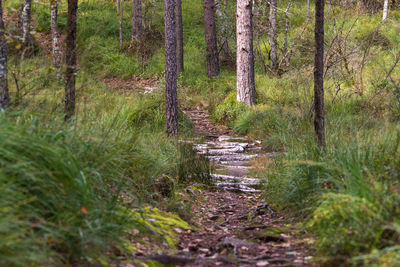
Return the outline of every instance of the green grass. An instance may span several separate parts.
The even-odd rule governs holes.
[[[372,14],[338,6],[326,8],[326,49],[332,56],[327,63],[332,64],[325,75],[327,148],[322,150],[316,146],[312,123],[313,69],[313,22],[305,19],[306,1],[293,1],[288,47],[293,49],[289,66],[279,77],[264,72],[260,63],[256,62],[257,106],[249,108],[235,102],[236,79],[232,66],[223,66],[219,77],[208,79],[205,65],[205,47],[201,1],[183,0],[185,56],[185,72],[179,78],[179,100],[182,104],[207,108],[216,122],[228,124],[238,133],[262,140],[265,148],[282,153],[276,158],[265,162],[266,169],[255,175],[268,178],[266,193],[267,199],[297,217],[316,240],[314,246],[322,260],[339,263],[398,266],[399,222],[399,135],[400,99],[398,90],[384,77],[400,48],[398,41],[400,10],[390,10],[389,19],[374,33],[381,21],[381,14]],[[125,226],[131,226],[135,221],[123,221],[118,208],[128,206],[118,200],[118,194],[125,194],[140,202],[173,209],[183,215],[189,209],[179,205],[180,198],[174,193],[180,186],[194,180],[207,183],[209,178],[204,172],[209,170],[208,162],[196,157],[192,150],[167,138],[164,133],[164,109],[162,91],[149,96],[113,90],[101,83],[99,78],[114,77],[124,80],[136,76],[163,76],[164,67],[162,2],[158,1],[154,25],[146,28],[147,43],[145,64],[137,62],[135,52],[130,46],[130,2],[124,3],[123,50],[119,51],[118,40],[119,21],[115,3],[91,0],[79,2],[78,37],[79,64],[77,98],[77,114],[74,123],[65,125],[62,120],[63,83],[59,82],[49,60],[42,54],[21,61],[15,55],[10,58],[9,69],[16,74],[24,95],[2,122],[0,135],[4,138],[16,132],[8,142],[0,145],[1,150],[11,145],[16,149],[10,156],[11,165],[2,161],[0,177],[8,181],[0,189],[8,206],[1,208],[0,233],[5,241],[0,244],[0,250],[6,263],[22,265],[30,261],[41,263],[48,257],[55,262],[70,263],[78,260],[90,262],[97,257],[96,251],[109,251],[120,243],[118,234],[111,236],[109,232],[113,227],[122,233]],[[46,33],[50,30],[48,3],[34,3],[33,8],[36,31]],[[66,206],[60,214],[42,214],[41,201],[53,209],[57,208],[58,196]],[[27,183],[41,182],[38,192],[20,193],[34,186],[21,184],[20,179],[9,179],[9,173],[25,179]],[[180,113],[180,130],[183,137],[190,136],[191,123]],[[284,14],[278,11],[279,47],[283,46]],[[64,31],[66,23],[66,3],[62,2],[60,7],[59,28]],[[37,228],[31,227],[31,214],[49,223]],[[14,0],[4,3],[9,14],[18,6]],[[369,53],[361,76],[360,70],[362,57],[368,47]],[[68,192],[76,187],[70,199],[62,194],[51,194],[47,191]],[[234,3],[229,1],[230,21],[234,21]],[[10,77],[11,95],[15,99],[16,90],[14,81]],[[73,218],[62,227],[54,227],[63,218]],[[399,80],[400,65],[393,70],[393,80]],[[230,48],[235,49],[234,32],[229,40]],[[25,144],[33,154],[18,151]],[[87,217],[79,212],[83,204],[88,210]],[[260,48],[267,59],[268,45]],[[82,244],[73,251],[70,242]],[[279,8],[286,8],[287,1],[279,2]],[[10,53],[17,53],[14,43],[10,48]],[[331,40],[341,40],[329,48]],[[146,21],[152,16],[147,8]],[[346,62],[339,58],[348,53]],[[60,175],[53,173],[56,165]],[[335,39],[335,32],[343,33]],[[98,220],[90,216],[100,214]],[[83,230],[84,236],[76,235]],[[63,184],[64,180],[73,186]],[[266,34],[261,39],[267,41]]]

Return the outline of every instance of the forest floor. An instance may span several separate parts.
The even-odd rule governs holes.
[[[228,127],[214,124],[210,119],[207,111],[196,109],[187,108],[183,110],[193,122],[196,135],[200,137],[201,142],[196,139],[193,144],[198,153],[206,155],[215,166],[216,170],[212,175],[215,190],[202,190],[191,192],[196,195],[192,211],[193,217],[190,221],[195,222],[196,230],[183,230],[179,232],[180,240],[178,247],[178,252],[171,255],[140,256],[136,259],[149,259],[176,266],[316,266],[309,261],[313,258],[306,245],[307,239],[302,239],[302,234],[290,218],[279,214],[270,207],[261,191],[261,180],[257,178],[252,178],[248,176],[250,170],[255,159],[260,156],[271,156],[275,154],[264,152],[258,141],[252,142],[245,137],[235,136]]]

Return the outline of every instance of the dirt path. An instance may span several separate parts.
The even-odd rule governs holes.
[[[179,253],[175,255],[165,255],[154,257],[161,262],[179,266],[310,266],[307,251],[302,241],[296,237],[298,230],[288,224],[288,220],[276,213],[260,195],[260,185],[263,181],[248,176],[251,166],[251,160],[255,158],[260,154],[265,154],[258,142],[251,142],[244,137],[234,136],[229,128],[214,125],[210,120],[207,111],[187,109],[184,111],[194,122],[196,133],[206,136],[206,141],[195,145],[194,148],[201,154],[205,154],[217,165],[217,171],[212,176],[219,191],[211,192],[198,192],[198,200],[194,208],[193,213],[199,229],[195,231],[189,230],[181,233],[181,240],[179,244]]]

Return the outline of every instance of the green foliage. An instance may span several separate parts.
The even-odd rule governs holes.
[[[222,104],[217,106],[213,117],[219,122],[223,122],[228,123],[233,121],[246,109],[245,105],[236,101],[236,92],[232,92],[228,94],[228,95],[225,99]]]
[[[91,261],[120,242],[122,232],[127,224],[134,225],[134,221],[128,220],[123,213],[119,212],[117,198],[123,183],[98,168],[103,164],[110,169],[115,163],[111,157],[103,163],[99,157],[93,161],[91,154],[92,148],[98,148],[95,144],[81,140],[68,131],[50,132],[37,129],[34,120],[31,125],[17,125],[7,120],[3,114],[1,118],[0,141],[1,154],[0,159],[0,187],[2,202],[0,221],[1,228],[0,233],[0,265],[27,265],[49,263],[56,265],[69,262],[80,261]],[[77,146],[84,154],[77,154]],[[110,190],[110,186],[114,186],[115,190]]]
[[[321,202],[313,213],[308,225],[310,229],[317,237],[317,246],[320,251],[329,256],[334,256],[338,259],[345,259],[351,256],[358,255],[360,252],[367,251],[374,246],[377,236],[381,229],[384,218],[381,213],[381,208],[377,205],[369,201],[365,198],[343,194],[338,194],[330,193],[322,196]]]

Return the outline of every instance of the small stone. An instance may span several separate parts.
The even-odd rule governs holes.
[[[269,264],[269,262],[267,261],[260,261],[256,263],[256,266],[261,267],[270,265]]]

